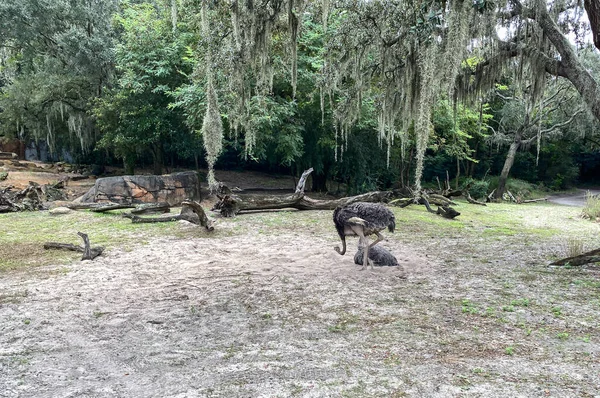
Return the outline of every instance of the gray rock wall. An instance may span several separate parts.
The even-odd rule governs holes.
[[[99,178],[92,189],[82,197],[81,202],[88,203],[98,202],[133,203],[143,203],[166,202],[173,206],[179,205],[185,199],[200,200],[200,186],[197,174],[190,171],[165,175],[140,175]]]

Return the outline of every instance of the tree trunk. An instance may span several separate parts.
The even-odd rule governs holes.
[[[459,188],[460,167],[460,160],[458,156],[457,156],[456,160],[456,164],[457,170],[455,180],[455,189],[458,190]]]
[[[565,265],[573,266],[578,266],[594,262],[600,262],[600,249],[597,249],[590,251],[577,256],[570,257],[558,260],[550,264],[551,265],[567,266]]]
[[[584,6],[588,16],[590,23],[593,35],[593,40],[596,47],[600,50],[600,0],[584,0]]]
[[[327,187],[326,183],[327,179],[327,173],[323,173],[325,174],[313,174],[312,179],[312,191],[315,192],[325,192],[327,191]]]
[[[126,176],[127,175],[133,175],[134,173],[135,161],[135,157],[131,155],[128,154],[123,157],[124,167]]]
[[[500,176],[499,181],[498,187],[495,194],[495,198],[500,199],[505,191],[507,179],[514,162],[517,151],[521,143],[521,136],[520,131],[516,133],[516,136],[513,142],[510,146],[503,168]]]
[[[177,4],[177,0],[171,0],[171,15],[172,31],[176,33],[177,28],[178,16]]]
[[[156,175],[160,175],[162,174],[163,166],[163,162],[162,149],[160,144],[157,144],[153,146],[152,154],[153,156],[153,174]]]

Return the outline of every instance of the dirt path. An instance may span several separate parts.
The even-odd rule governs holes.
[[[588,191],[593,195],[600,195],[600,189],[578,189],[575,193],[568,194],[554,195],[550,196],[549,201],[555,203],[563,205],[572,206],[582,207],[585,205],[586,195]]]
[[[476,251],[457,233],[438,239],[411,240],[410,232],[399,230],[382,244],[396,254],[408,277],[404,279],[398,267],[359,272],[352,263],[352,255],[340,256],[331,248],[338,243],[335,234],[304,228],[277,234],[255,230],[254,216],[245,216],[218,224],[220,236],[181,240],[158,239],[128,251],[111,251],[95,260],[1,275],[0,282],[0,397],[405,397],[594,397],[600,390],[599,320],[588,315],[600,307],[600,295],[583,290],[539,264],[545,263],[549,247],[556,247],[556,241],[540,243],[516,237],[486,243],[487,249]],[[315,212],[318,222],[329,225],[331,212]],[[502,306],[527,297],[527,306],[515,303],[512,311],[501,310]],[[496,256],[500,247],[515,248],[502,259]],[[588,280],[584,271],[570,270],[577,280]],[[550,309],[559,305],[564,315],[554,316]],[[555,338],[560,332],[571,333],[568,341]],[[239,234],[239,228],[248,228],[249,233]],[[289,213],[292,222],[301,215]]]

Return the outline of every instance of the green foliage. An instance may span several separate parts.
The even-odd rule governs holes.
[[[174,32],[164,16],[151,4],[134,4],[124,3],[122,13],[115,17],[115,23],[120,32],[120,40],[116,48],[115,59],[118,76],[115,88],[108,90],[95,102],[94,113],[99,127],[103,134],[98,147],[112,150],[118,158],[122,159],[130,169],[140,154],[151,153],[155,173],[160,174],[162,168],[165,144],[177,141],[179,145],[171,145],[168,149],[183,158],[190,156],[189,148],[198,148],[198,141],[183,124],[183,116],[180,111],[168,108],[171,101],[170,93],[182,84],[191,70],[191,65],[184,59],[187,49],[187,42],[193,38],[189,34]]]
[[[67,149],[73,154],[88,152],[94,143],[93,124],[88,115],[91,100],[101,92],[111,73],[113,32],[111,26],[112,13],[116,10],[117,1],[93,2],[14,0],[8,0],[0,2],[0,44],[3,50],[0,65],[0,133],[9,136],[16,136],[27,143],[45,141],[56,157],[60,156],[61,149]]]
[[[523,199],[534,199],[543,197],[547,196],[547,190],[542,186],[530,183],[526,181],[513,178],[508,178],[506,185],[506,189],[512,193],[515,197]],[[495,189],[498,185],[498,177],[489,177],[489,189],[491,190]]]
[[[489,188],[490,182],[487,180],[477,180],[469,178],[463,183],[467,187],[470,194],[474,199],[479,200],[486,198],[489,193]]]

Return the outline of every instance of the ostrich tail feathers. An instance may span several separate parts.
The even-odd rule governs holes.
[[[389,223],[391,224],[388,224],[388,228],[389,232],[394,232],[396,226],[395,224],[395,220],[393,220]]]

